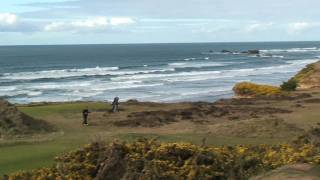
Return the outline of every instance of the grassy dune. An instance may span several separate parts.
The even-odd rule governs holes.
[[[281,141],[286,141],[286,139],[255,138],[219,137],[213,134],[209,134],[202,132],[205,126],[189,123],[185,124],[174,124],[170,126],[150,128],[132,127],[116,127],[109,124],[100,123],[103,121],[108,122],[111,118],[102,115],[111,108],[107,103],[80,102],[77,103],[65,103],[53,104],[31,105],[19,106],[20,110],[29,115],[36,118],[42,119],[52,124],[58,128],[59,132],[46,135],[28,137],[16,139],[2,140],[0,144],[0,174],[5,174],[19,170],[28,170],[41,167],[48,167],[53,164],[54,157],[59,154],[82,147],[85,144],[98,139],[102,139],[105,141],[111,141],[115,138],[130,141],[143,137],[152,138],[157,137],[160,141],[167,142],[190,142],[196,144],[201,144],[205,136],[206,138],[206,143],[214,145],[254,144],[258,144],[262,142],[272,144],[278,143]],[[81,110],[88,105],[92,112],[89,126],[82,126]],[[144,110],[147,109],[156,109],[160,107],[152,107],[145,105],[123,105],[124,111],[118,114],[126,116],[126,111],[130,111],[131,108]],[[161,104],[160,106],[169,109],[176,105],[167,105]],[[189,105],[181,105],[181,108]],[[195,130],[200,128],[200,132]]]
[[[89,141],[91,137],[89,128],[79,126],[81,119],[72,118],[73,114],[81,112],[81,109],[90,104],[90,107],[94,110],[100,110],[107,107],[106,105],[101,103],[69,103],[65,104],[34,106],[21,106],[19,109],[29,115],[34,117],[43,119],[57,127],[61,131],[56,133],[45,135],[41,137],[36,136],[7,140],[3,140],[0,146],[1,153],[0,158],[0,174],[12,172],[21,169],[31,169],[43,166],[50,166],[53,162],[54,157],[58,154],[78,147]]]
[[[218,136],[215,134],[206,133],[212,126],[192,123],[182,122],[175,123],[161,127],[146,128],[142,127],[116,127],[107,122],[114,118],[104,116],[105,112],[111,108],[108,104],[102,103],[64,103],[48,105],[36,105],[20,106],[19,109],[31,116],[42,119],[56,126],[60,131],[56,133],[46,135],[27,137],[18,139],[2,140],[0,146],[0,174],[6,174],[20,170],[28,170],[43,167],[50,167],[53,163],[54,157],[62,153],[79,148],[92,141],[102,139],[105,141],[111,141],[115,138],[130,141],[143,137],[152,138],[158,137],[159,141],[168,142],[190,142],[196,144],[201,144],[205,136],[207,145],[259,144],[263,143],[268,144],[276,144],[287,141],[293,137],[283,138],[253,137]],[[307,129],[320,122],[319,118],[320,112],[316,110],[320,108],[320,103],[312,103],[298,102],[305,107],[301,108],[292,107],[297,101],[274,101],[268,102],[268,106],[275,107],[285,107],[293,112],[289,114],[283,114],[277,115],[287,122],[295,124],[302,128]],[[82,126],[81,110],[88,105],[92,112],[90,122],[92,126]],[[152,107],[145,105],[123,105],[124,110],[118,116],[126,116],[132,108],[151,109],[156,109],[159,107]],[[161,104],[166,110],[172,108],[170,104],[167,105]],[[319,94],[315,93],[311,99],[315,99],[320,96]],[[180,109],[189,105],[181,105]]]
[[[118,139],[131,142],[139,138],[156,138],[161,142],[188,142],[199,145],[203,144],[220,146],[225,145],[276,144],[288,142],[293,138],[316,126],[320,123],[320,90],[315,88],[310,90],[301,90],[294,92],[295,96],[291,98],[258,98],[221,100],[215,103],[175,103],[177,104],[131,102],[121,103],[121,111],[115,114],[108,112],[111,108],[110,104],[99,102],[44,103],[24,105],[18,105],[19,110],[34,118],[41,119],[55,126],[58,132],[17,138],[0,139],[0,175],[8,174],[20,170],[27,170],[53,166],[54,157],[65,152],[79,148],[88,143],[102,140],[108,142]],[[82,126],[82,109],[88,106],[92,112],[89,118],[89,126]],[[320,78],[311,78],[312,84]],[[320,73],[320,64],[316,68]]]

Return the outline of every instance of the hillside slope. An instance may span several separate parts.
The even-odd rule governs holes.
[[[298,81],[299,87],[301,89],[306,89],[319,88],[320,86],[320,62],[318,62],[310,64],[303,69],[296,75],[292,78]]]
[[[52,126],[45,122],[40,120],[35,119],[19,111],[15,106],[4,100],[0,99],[0,138],[3,138],[7,136],[13,136],[36,133],[53,131],[54,129]]]

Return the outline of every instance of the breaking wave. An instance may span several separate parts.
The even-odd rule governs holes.
[[[143,53],[132,50],[125,55],[122,48],[118,54],[113,55],[101,51],[101,56],[97,56],[97,60],[92,62],[80,55],[67,57],[56,54],[47,60],[42,59],[35,53],[34,57],[35,61],[26,59],[25,64],[20,65],[20,60],[14,63],[6,60],[0,61],[5,68],[0,69],[0,96],[6,97],[12,102],[24,103],[46,101],[107,100],[112,100],[115,96],[119,96],[121,100],[134,99],[149,101],[162,101],[169,102],[173,101],[206,100],[211,101],[221,97],[230,97],[232,93],[232,88],[235,83],[242,81],[251,81],[259,83],[267,83],[278,85],[290,78],[306,65],[318,61],[320,54],[318,44],[313,43],[307,48],[291,48],[279,45],[273,46],[240,44],[225,46],[225,43],[219,47],[210,44],[202,45],[197,48],[189,48],[181,49],[181,44],[169,51],[156,47]],[[238,53],[243,49],[255,49],[262,49],[259,54]],[[222,53],[217,51],[224,49],[236,49],[234,53]],[[71,58],[70,62],[61,62],[60,58],[64,59]],[[75,62],[82,65],[72,68]],[[264,47],[281,47],[268,49]]]
[[[270,53],[296,53],[311,52],[320,52],[320,48],[316,47],[311,47],[309,48],[297,48],[281,49],[274,49],[264,50],[260,50],[261,52]]]
[[[67,78],[72,77],[93,76],[104,76],[108,75],[115,76],[123,75],[142,74],[158,72],[174,71],[174,69],[172,68],[159,69],[141,70],[121,70],[120,71],[118,67],[98,67],[94,68],[74,69],[53,70],[43,71],[30,72],[8,73],[2,74],[2,76],[0,76],[0,79],[7,80],[26,80],[47,79],[52,79]]]

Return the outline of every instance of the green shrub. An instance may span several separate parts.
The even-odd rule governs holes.
[[[281,88],[281,90],[286,91],[295,91],[297,89],[298,85],[298,81],[295,79],[291,79],[286,82],[282,82],[284,83],[280,86]]]

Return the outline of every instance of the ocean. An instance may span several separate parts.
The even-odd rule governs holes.
[[[0,46],[0,96],[14,103],[49,102],[76,101],[110,101],[117,96],[123,101],[131,99],[136,99],[140,101],[171,102],[194,101],[212,101],[233,96],[232,88],[236,82],[247,81],[277,85],[287,80],[308,64],[315,62],[320,58],[320,42],[267,42],[265,43],[201,43],[179,44],[138,44],[116,45],[67,45],[45,46]],[[259,49],[261,55],[250,54],[238,52]],[[233,51],[223,53],[222,50]]]

